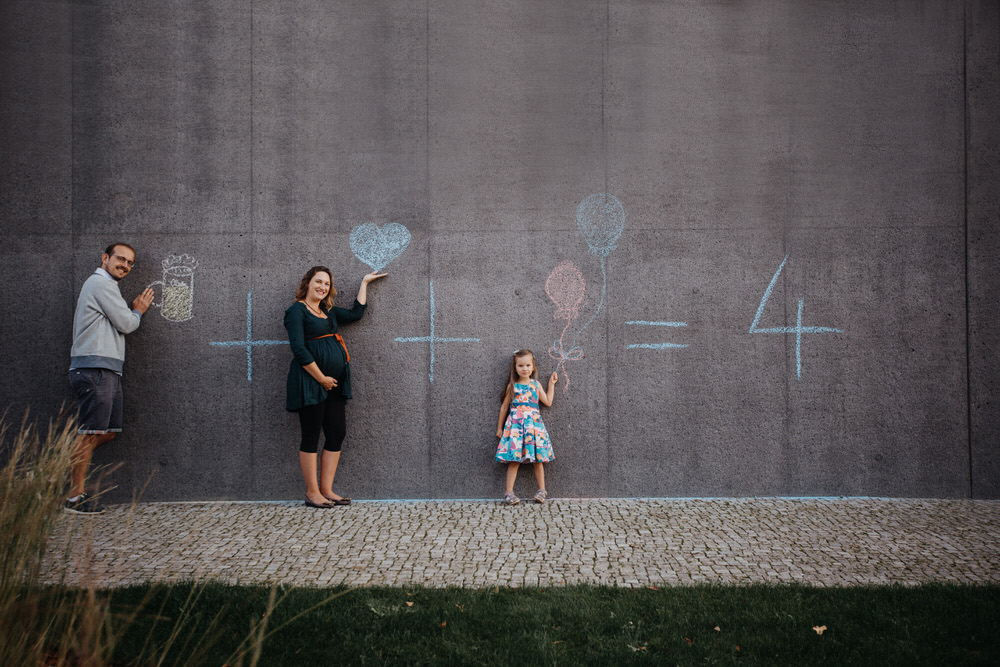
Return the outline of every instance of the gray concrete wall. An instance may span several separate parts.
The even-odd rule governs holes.
[[[967,49],[967,215],[968,291],[970,406],[970,471],[972,496],[1000,498],[1000,366],[997,362],[1000,334],[997,324],[1000,302],[1000,200],[998,193],[1000,181],[1000,25],[1000,3],[994,2],[970,2],[966,10]]]
[[[192,260],[190,312],[175,306],[151,311],[128,343],[125,434],[98,454],[98,464],[124,463],[111,477],[116,500],[300,498],[297,419],[284,411],[284,379],[290,359],[281,318],[302,272],[317,262],[331,266],[346,306],[370,265],[385,262],[390,277],[372,286],[367,317],[346,329],[356,389],[337,489],[358,498],[493,497],[503,488],[493,434],[510,351],[533,347],[544,375],[562,370],[554,406],[543,411],[557,454],[546,475],[555,496],[675,496],[830,495],[1000,497],[997,340],[998,14],[997,2],[641,2],[636,0],[390,1],[265,0],[48,2],[8,0],[2,4],[2,212],[0,323],[7,371],[0,382],[0,406],[46,418],[72,399],[65,378],[75,297],[107,242],[126,239],[140,251],[137,267],[121,286],[129,301],[143,286],[166,278],[163,262],[185,255]],[[577,208],[602,192],[621,209],[615,217]],[[351,245],[351,233],[367,224],[383,235]],[[404,250],[385,256],[396,234],[410,239]],[[585,296],[574,312],[571,289],[583,283]],[[517,489],[534,492],[526,470]]]

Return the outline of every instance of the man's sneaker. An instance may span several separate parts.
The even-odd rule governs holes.
[[[545,489],[539,489],[537,493],[535,494],[533,498],[535,502],[540,504],[545,502],[548,497]]]
[[[512,492],[507,492],[504,496],[502,503],[506,505],[515,505],[519,503],[520,499]]]
[[[83,493],[74,500],[66,499],[64,506],[64,511],[71,513],[92,515],[105,513],[106,508],[98,503],[96,499],[91,497],[89,494]]]

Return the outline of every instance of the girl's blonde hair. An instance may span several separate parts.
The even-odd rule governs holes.
[[[329,311],[333,304],[337,292],[334,286],[332,273],[329,268],[322,266],[314,266],[307,271],[302,278],[296,290],[295,300],[304,300],[308,292],[308,287],[310,282],[317,273],[324,272],[330,277],[330,289],[326,297],[322,300],[320,305],[322,310]]]
[[[501,402],[513,397],[514,385],[518,377],[516,369],[516,362],[518,358],[530,356],[532,360],[532,370],[531,379],[537,379],[538,371],[538,367],[537,362],[533,353],[530,349],[521,349],[513,353],[510,362],[508,380],[504,390],[501,396]]]

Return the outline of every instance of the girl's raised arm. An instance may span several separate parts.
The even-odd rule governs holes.
[[[549,378],[547,391],[541,387],[541,383],[537,383],[538,387],[539,401],[546,406],[551,406],[555,395],[555,386],[558,380],[557,374],[553,373]]]

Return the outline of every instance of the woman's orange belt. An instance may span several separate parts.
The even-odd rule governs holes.
[[[349,364],[350,360],[350,356],[343,338],[339,333],[332,333],[315,337],[309,339],[310,341],[317,340],[329,337],[335,337],[340,344],[344,351],[346,356],[346,360]]]

